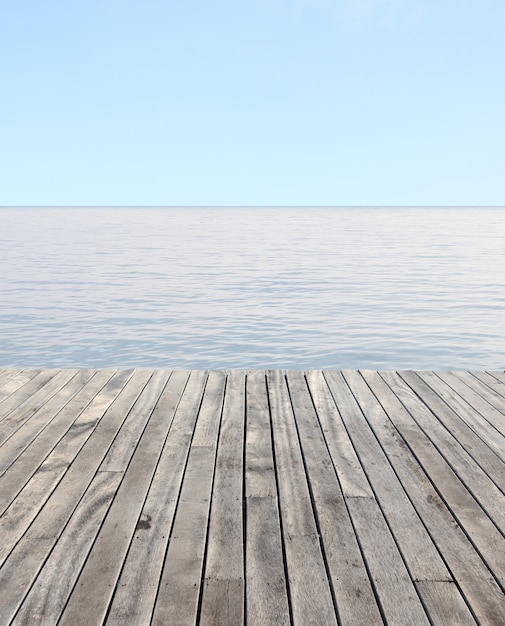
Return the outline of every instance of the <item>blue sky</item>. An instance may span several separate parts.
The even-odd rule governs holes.
[[[171,0],[27,0],[0,3],[0,205],[505,205],[505,3],[501,0],[218,0],[176,2]]]

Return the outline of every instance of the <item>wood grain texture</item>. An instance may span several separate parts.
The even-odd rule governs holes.
[[[99,399],[104,397],[107,389],[111,403],[118,392],[117,384],[125,374],[116,374],[112,383],[111,379],[115,374],[113,370],[99,370],[92,379],[59,413],[56,419],[51,420],[23,450],[16,450],[15,457],[11,464],[0,474],[0,514],[4,510],[9,501],[15,494],[9,486],[15,487],[19,490],[49,454],[60,442],[70,428],[79,420],[81,416],[90,410],[96,411]],[[124,384],[124,379],[120,386]]]
[[[130,378],[115,398],[85,443],[80,449],[80,453],[68,468],[59,485],[43,505],[35,520],[10,552],[8,560],[0,569],[0,588],[2,592],[2,623],[8,623],[9,617],[16,609],[20,601],[28,590],[41,567],[57,541],[74,510],[90,484],[107,449],[150,375],[138,371]]]
[[[95,377],[95,372],[88,370],[83,370],[76,375],[62,390],[47,402],[45,406],[20,427],[0,448],[0,476],[16,459],[39,435],[43,431],[52,432],[51,426],[53,422],[57,425],[56,430],[60,431],[61,427],[65,422],[63,414],[73,421],[80,412],[95,396],[107,380],[107,372],[99,372]],[[93,377],[98,379],[89,384]]]
[[[1,420],[0,445],[4,444],[25,422],[44,409],[44,405],[50,401],[54,395],[58,393],[62,388],[78,374],[78,370],[66,370],[58,372],[48,380],[32,395],[22,402],[22,404],[14,408]],[[66,392],[63,392],[63,405],[56,401],[57,406],[63,406],[72,395],[72,386],[68,386]],[[27,388],[26,384],[23,389]]]
[[[426,437],[430,440],[474,498],[499,528],[505,528],[505,496],[488,475],[474,460],[452,434],[448,432],[420,400],[405,385],[401,385],[399,378],[396,374],[390,372],[382,374],[382,379],[389,383],[389,389],[380,384],[378,376],[373,374],[367,378],[373,389],[378,391],[381,395],[383,406],[387,408],[389,414],[394,416],[393,421],[397,422],[397,416],[409,411],[409,416],[415,416],[412,420],[419,425]],[[400,433],[403,427],[399,426]]]
[[[477,624],[468,606],[465,602],[459,590],[453,582],[443,581],[417,581],[416,586],[432,622],[436,626],[471,626]]]
[[[15,376],[17,381],[21,377],[21,384],[16,384],[14,389],[8,391],[6,395],[0,399],[0,422],[16,408],[21,407],[24,402],[30,402],[35,395],[43,388],[45,384],[61,371],[57,369],[45,369],[37,372],[33,377],[29,377],[27,381],[21,372]]]
[[[272,434],[265,373],[261,371],[254,371],[247,374],[245,463],[246,519],[245,539],[246,611],[248,623],[260,625],[286,625],[291,623],[284,561],[283,544],[272,442]]]
[[[310,392],[333,464],[343,493],[347,497],[374,497],[373,492],[342,419],[340,412],[348,405],[347,388],[342,398],[337,394],[335,399],[332,395],[321,371],[308,371],[306,376]]]
[[[0,625],[177,624],[213,625],[372,624],[496,625],[505,623],[505,438],[503,434],[505,376],[504,372],[249,371],[77,370],[26,370],[0,368],[0,617]]]
[[[428,625],[429,621],[418,594],[378,503],[374,500],[367,498],[350,498],[348,504],[355,530],[363,550],[372,582],[376,590],[387,625],[414,626]]]
[[[471,376],[466,377],[452,372],[439,372],[437,375],[454,391],[459,395],[470,405],[489,423],[499,432],[502,437],[505,437],[505,405],[505,400],[500,401],[500,397],[490,392],[485,392],[482,386],[479,386]],[[498,403],[499,407],[495,406]]]
[[[481,413],[464,399],[434,372],[422,372],[417,375],[424,381],[435,391],[438,396],[454,409],[458,416],[505,462],[505,435],[503,435],[492,425],[491,420],[484,419]]]
[[[142,520],[140,515],[170,424],[164,411],[155,409],[144,432],[144,435],[136,448],[98,537],[80,575],[79,582],[68,602],[62,615],[61,624],[73,625],[79,624],[85,615],[88,623],[100,623],[106,615],[127,552],[136,530],[147,525],[148,520]],[[191,400],[190,407],[195,409],[200,403],[199,388],[197,386],[198,391]],[[111,583],[104,591],[101,580],[104,575]],[[203,385],[207,376],[202,374],[194,377]]]
[[[352,436],[364,467],[367,472],[374,492],[395,539],[404,557],[412,578],[419,580],[450,580],[450,575],[417,512],[399,481],[390,461],[390,456],[385,452],[377,438],[379,429],[385,438],[392,441],[395,449],[401,450],[405,445],[380,404],[358,372],[345,372],[341,385],[345,379],[355,399],[355,406],[348,408],[353,414]],[[336,376],[332,378],[333,388],[340,377]],[[347,420],[349,416],[346,412],[343,420]]]
[[[30,626],[36,624],[56,623],[75,584],[95,538],[122,477],[120,473],[99,472],[89,486],[83,498],[79,503],[45,564],[36,579],[13,623],[20,626]]]
[[[404,397],[410,394],[410,389],[429,410],[466,450],[479,465],[491,478],[501,491],[505,494],[505,462],[479,436],[460,416],[456,410],[441,399],[429,385],[413,372],[402,372],[395,375],[407,384],[402,391]]]
[[[31,370],[6,370],[2,371],[2,376],[0,382],[0,416],[2,413],[1,403],[7,398],[14,393],[33,378],[39,374],[41,370],[35,369]]]
[[[337,479],[335,471],[303,373],[298,371],[287,372],[288,385],[302,450],[311,493],[317,517],[318,528],[330,579],[335,596],[336,604],[340,620],[346,624],[369,624],[380,623],[381,618],[380,614],[344,497]]]
[[[217,452],[208,531],[207,547],[200,613],[200,620],[206,624],[234,624],[238,626],[244,622],[245,577],[244,572],[243,465],[245,417],[245,372],[234,371],[228,375]]]
[[[319,623],[328,624],[337,623],[331,588],[319,539],[319,534],[315,517],[290,397],[283,372],[270,371],[267,376],[273,431],[274,452],[279,486],[279,498],[286,558],[288,580],[293,620],[295,624]]]
[[[204,566],[204,558],[218,435],[221,421],[224,391],[226,379],[223,372],[210,372],[195,428],[174,521],[151,624],[160,626],[172,623],[181,625],[194,623],[197,612]]]
[[[135,532],[124,563],[109,613],[109,623],[149,623],[151,617],[167,547],[175,509],[191,438],[188,434],[188,419],[190,425],[196,420],[206,379],[202,376],[192,376],[188,383],[189,372],[177,371],[172,375],[165,388],[156,409],[162,417],[168,431],[156,470],[135,528]]]

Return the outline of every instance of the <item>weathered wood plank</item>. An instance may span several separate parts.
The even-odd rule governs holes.
[[[437,490],[451,510],[454,516],[465,530],[502,585],[505,580],[505,572],[501,571],[505,560],[505,539],[447,462],[425,434],[418,428],[412,428],[413,420],[398,399],[385,384],[377,373],[368,373],[367,378],[370,385],[380,399],[383,407],[388,411],[389,419],[394,423],[427,474],[432,478]],[[375,430],[375,422],[370,424]],[[469,471],[477,471],[472,467]],[[450,452],[446,447],[445,452]]]
[[[54,376],[62,371],[58,369],[43,369],[27,381],[23,381],[23,384],[18,386],[4,398],[0,400],[0,422],[14,410],[23,408],[25,402],[33,403],[33,399]]]
[[[3,594],[2,611],[0,624],[8,623],[28,590],[41,567],[50,552],[79,501],[86,491],[103,458],[108,447],[114,438],[130,409],[141,392],[150,375],[149,372],[139,372],[134,373],[106,411],[81,449],[79,454],[67,470],[60,482],[57,490],[48,498],[34,521],[13,549],[8,559],[0,569],[0,588]],[[101,577],[100,588],[105,583]]]
[[[479,556],[467,535],[463,532],[417,461],[412,459],[412,452],[399,444],[389,436],[389,428],[385,430],[384,437],[377,421],[375,431],[386,454],[404,488],[448,566],[450,572],[458,584],[479,620],[483,623],[498,624],[505,619],[505,597],[486,565]]]
[[[66,385],[13,434],[0,448],[0,476],[34,439],[54,421],[59,424],[62,420],[60,415],[70,403],[70,410],[67,410],[67,414],[72,414],[75,420],[76,406],[72,401],[79,396],[96,372],[89,370],[82,370],[77,373],[70,382]],[[92,385],[92,394],[96,396],[96,391]]]
[[[306,373],[307,379],[311,394],[326,441],[327,446],[341,486],[343,494],[347,497],[374,497],[374,494],[348,434],[339,412],[340,398],[333,399],[322,372],[313,370]],[[341,401],[346,402],[345,396]]]
[[[0,624],[197,624],[375,624],[505,624],[505,421],[505,375],[501,372],[376,372],[298,371],[210,372],[26,370],[0,369],[0,431],[5,435],[0,449]]]
[[[3,370],[0,389],[0,405],[7,398],[36,376],[42,371],[34,369],[35,370]],[[0,415],[2,414],[1,407],[0,409]]]
[[[389,414],[395,416],[395,423],[404,412],[399,403],[401,403],[444,458],[480,505],[497,526],[505,531],[505,496],[477,463],[472,458],[456,439],[436,418],[411,390],[401,380],[396,373],[384,372],[381,377],[388,385],[391,391],[385,389],[379,382],[378,375],[374,373],[367,373],[365,377],[374,391],[380,395],[382,404]]]
[[[163,417],[168,431],[158,464],[139,518],[136,525],[134,537],[125,560],[109,613],[109,624],[131,623],[149,623],[156,596],[180,485],[191,438],[188,426],[196,419],[205,383],[205,376],[193,376],[188,384],[189,371],[175,371],[169,380],[155,410]]]
[[[342,373],[330,372],[324,374],[332,392],[339,402],[341,415],[374,491],[377,501],[369,498],[348,498],[347,502],[359,542],[363,550],[368,569],[381,605],[387,623],[429,623],[413,583],[413,578],[430,579],[436,576],[443,580],[449,579],[448,572],[390,465],[389,461],[368,426],[364,414],[374,414],[377,408],[372,396],[357,373],[345,372],[345,379]]]
[[[72,459],[70,452],[76,453],[90,434],[90,428],[75,430],[67,435],[44,461],[39,468],[19,493],[15,499],[2,515],[3,540],[0,544],[0,564],[4,561],[10,550],[21,537],[46,501],[48,500],[67,470]]]
[[[373,584],[377,591],[384,615],[385,622],[390,626],[419,626],[424,625],[428,626],[429,622],[422,604],[377,501],[369,498],[348,498],[348,505],[357,537],[362,547]]]
[[[438,376],[433,372],[419,372],[418,374],[436,393],[441,398],[463,419],[502,460],[505,460],[505,436],[500,433],[491,423],[485,420],[480,413],[467,402]]]
[[[154,410],[139,443],[134,452],[123,479],[79,578],[79,583],[75,588],[65,608],[61,620],[61,625],[99,624],[104,620],[113,594],[118,584],[118,578],[128,550],[136,531],[143,531],[152,528],[155,533],[159,530],[151,526],[149,518],[141,519],[141,512],[170,427],[170,422],[162,405],[158,404]],[[191,413],[199,406],[202,391],[207,376],[206,372],[195,372],[192,376],[196,385],[185,389],[191,392],[188,402]],[[103,578],[109,581],[109,585],[104,587]],[[192,426],[191,420],[187,427],[191,432]]]
[[[122,477],[120,472],[99,472],[92,481],[83,498],[79,503],[45,564],[36,579],[13,623],[20,626],[44,625],[57,623],[99,529]]]
[[[13,369],[0,369],[0,399],[2,396],[2,389],[5,384],[14,377],[19,375],[23,370],[21,369],[17,369],[11,368]]]
[[[4,444],[16,430],[18,430],[23,424],[44,407],[49,400],[63,388],[78,374],[78,370],[64,370],[57,373],[49,380],[36,392],[2,419],[1,423],[0,440],[0,445]],[[64,397],[71,396],[73,388],[70,385],[68,393],[64,392]]]
[[[438,376],[476,410],[481,414],[483,418],[499,431],[502,436],[505,436],[505,398],[495,393],[483,384],[467,373],[459,372],[438,372]]]
[[[443,425],[458,441],[501,490],[505,494],[505,462],[482,439],[460,416],[458,412],[444,401],[431,387],[414,372],[399,372],[398,375],[422,401]]]
[[[486,388],[492,390],[493,394],[493,398],[495,393],[499,398],[505,399],[505,382],[501,382],[492,372],[480,371],[470,371],[467,373],[482,383],[485,384]]]
[[[311,494],[316,510],[319,530],[326,562],[335,596],[339,619],[343,624],[379,624],[382,620],[344,498],[326,444],[303,373],[299,371],[289,371],[287,375],[288,385],[310,487]]]
[[[198,614],[198,607],[203,570],[208,521],[218,435],[220,426],[226,378],[223,372],[214,371],[209,373],[209,378],[196,424],[171,535],[152,619],[152,625],[178,624],[182,626],[196,623]]]
[[[273,431],[274,451],[279,487],[280,511],[281,515],[293,620],[295,624],[320,623],[329,625],[337,622],[331,589],[320,544],[318,531],[311,500],[291,403],[284,375],[278,371],[270,371],[267,376]]]
[[[107,409],[132,375],[132,371],[123,371],[110,378],[109,372],[102,372],[98,374],[95,381],[89,386],[92,393],[96,392],[95,382],[101,385],[104,380],[109,379],[106,383],[91,400],[84,410],[74,416],[72,409],[77,406],[71,406],[59,415],[22,453],[0,478],[0,516],[16,496],[20,492],[37,469],[43,465],[42,473],[55,471],[55,477],[58,470],[63,473]],[[35,491],[42,489],[42,493],[48,495],[49,483],[39,484]]]
[[[233,371],[228,374],[217,454],[208,532],[207,547],[202,598],[200,610],[200,622],[207,625],[232,624],[239,626],[244,623],[244,600],[245,594],[243,516],[243,471],[245,406],[245,372]]]
[[[160,370],[154,372],[144,390],[126,418],[114,441],[108,450],[100,466],[99,471],[118,472],[124,472],[140,439],[171,374],[170,371]]]
[[[418,580],[451,580],[450,575],[423,523],[400,483],[387,455],[374,435],[375,428],[380,427],[397,448],[406,448],[400,436],[359,373],[346,371],[343,375],[327,376],[331,387],[341,400],[347,395],[347,401],[343,418],[347,426],[384,515],[404,557],[412,578]],[[349,388],[346,394],[344,378]]]
[[[444,581],[419,581],[415,583],[420,595],[423,599],[424,604],[433,624],[437,626],[473,626],[477,623],[454,582]]]
[[[505,370],[499,370],[497,371],[493,371],[489,372],[496,380],[504,384],[505,384]]]
[[[246,560],[246,603],[247,623],[269,626],[281,625],[286,626],[290,624],[290,612],[287,592],[276,479],[272,446],[272,433],[267,393],[265,371],[255,371],[247,373],[247,391],[246,400],[247,414],[245,453],[246,536],[245,540]]]

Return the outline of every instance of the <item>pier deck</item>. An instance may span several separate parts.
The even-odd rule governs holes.
[[[59,624],[73,626],[103,624],[303,625],[342,625],[505,624],[505,373],[495,372],[258,371],[66,370],[26,370],[0,369],[0,624]]]

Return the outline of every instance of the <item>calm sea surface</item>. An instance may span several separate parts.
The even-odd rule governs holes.
[[[505,369],[505,209],[343,208],[225,208],[221,209],[113,208],[1,208],[0,217],[0,366],[223,368],[404,368]]]

